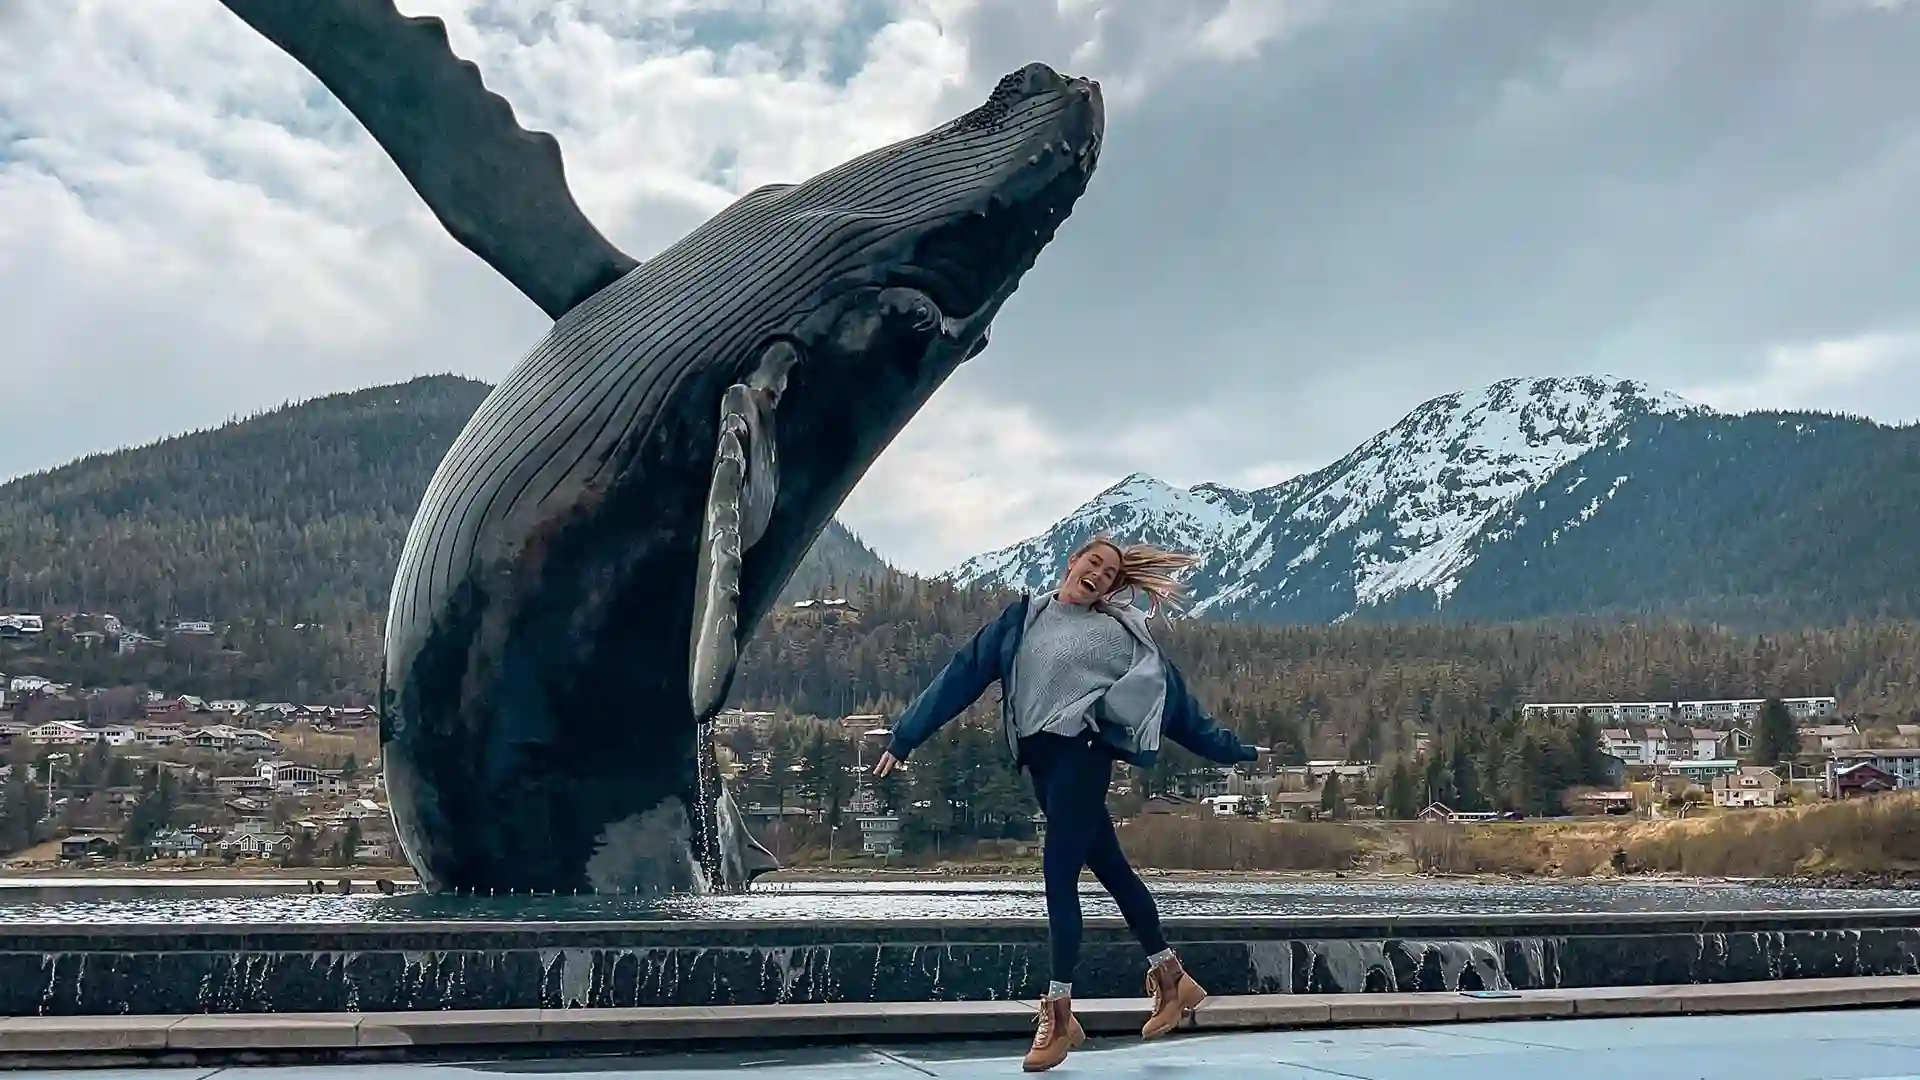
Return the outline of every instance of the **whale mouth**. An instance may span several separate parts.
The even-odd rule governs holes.
[[[977,208],[952,216],[926,232],[915,245],[909,264],[898,271],[899,283],[925,291],[948,318],[970,320],[1011,293],[1068,216],[1077,198],[1084,190],[1088,174],[1076,168],[1062,168],[1036,190],[1018,198],[997,192]]]

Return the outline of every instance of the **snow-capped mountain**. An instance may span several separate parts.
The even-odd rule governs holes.
[[[1430,400],[1332,465],[1268,488],[1246,492],[1211,484],[1180,490],[1141,473],[1127,477],[1039,536],[967,560],[947,575],[964,583],[992,582],[1023,589],[1053,584],[1072,548],[1089,536],[1101,532],[1197,553],[1202,561],[1188,580],[1193,613],[1327,622],[1386,607],[1407,613],[1441,609],[1482,552],[1527,525],[1527,511],[1565,514],[1549,535],[1554,538],[1590,519],[1630,478],[1579,475],[1577,463],[1598,448],[1619,448],[1647,423],[1712,414],[1705,407],[1630,380],[1594,376],[1511,380]]]

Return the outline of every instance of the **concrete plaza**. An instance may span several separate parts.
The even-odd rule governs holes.
[[[1447,1025],[1184,1034],[1146,1045],[1126,1035],[1097,1035],[1051,1075],[1123,1080],[1485,1080],[1517,1076],[1553,1080],[1920,1080],[1920,1009],[1877,1009],[1788,1013],[1521,1021]],[[1022,1042],[1001,1039],[982,1042],[727,1051],[447,1064],[314,1065],[289,1067],[145,1068],[86,1071],[26,1070],[9,1074],[22,1080],[405,1080],[494,1080],[510,1074],[554,1074],[583,1079],[710,1080],[722,1075],[765,1080],[915,1080],[932,1076],[960,1080],[1018,1075]]]

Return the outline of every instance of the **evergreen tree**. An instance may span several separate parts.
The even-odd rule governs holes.
[[[346,867],[353,865],[355,853],[362,839],[362,831],[358,819],[350,818],[335,845],[334,860],[335,866]]]
[[[1405,760],[1401,759],[1395,762],[1389,774],[1383,800],[1387,817],[1404,820],[1417,817],[1421,808],[1418,802],[1418,794],[1414,773]]]
[[[1341,789],[1341,775],[1337,772],[1332,772],[1326,777],[1321,791],[1320,808],[1322,812],[1337,819],[1344,816],[1344,802]]]
[[[1783,701],[1776,697],[1768,697],[1763,704],[1755,736],[1754,748],[1755,756],[1760,764],[1772,766],[1796,758],[1800,751],[1800,739],[1797,725]]]
[[[1575,778],[1577,783],[1591,785],[1603,783],[1607,772],[1605,763],[1606,753],[1601,739],[1599,723],[1584,709],[1576,722],[1574,736]]]
[[[0,787],[0,855],[12,854],[32,846],[33,827],[39,816],[33,798],[25,764],[17,763],[12,766]]]
[[[120,845],[123,852],[134,858],[143,858],[154,836],[167,827],[177,802],[177,794],[175,782],[167,771],[156,765],[146,775],[146,791],[134,806],[122,831]]]
[[[1481,772],[1464,736],[1456,739],[1451,743],[1449,766],[1449,782],[1454,801],[1447,804],[1453,809],[1464,812],[1482,812],[1488,807],[1488,800],[1483,796],[1480,780]]]
[[[1457,801],[1457,796],[1453,790],[1448,758],[1440,753],[1430,753],[1423,759],[1420,779],[1421,790],[1416,797],[1422,808],[1433,802],[1439,802],[1452,807]]]
[[[315,853],[315,843],[313,835],[305,830],[298,830],[293,834],[291,844],[282,860],[282,867],[306,867],[313,865]]]

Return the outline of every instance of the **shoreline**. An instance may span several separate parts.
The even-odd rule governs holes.
[[[1140,876],[1151,883],[1315,883],[1340,881],[1355,885],[1424,882],[1495,886],[1509,884],[1613,885],[1671,887],[1730,886],[1821,889],[1920,889],[1920,871],[1840,872],[1772,877],[1694,876],[1662,872],[1570,876],[1551,874],[1481,873],[1375,869],[1355,870],[1198,870],[1139,867]],[[208,867],[151,869],[128,865],[96,868],[0,868],[0,892],[42,885],[120,887],[300,887],[301,894],[315,880],[324,886],[320,895],[336,895],[339,880],[349,879],[354,896],[372,894],[382,879],[410,894],[418,889],[417,879],[407,868],[379,867],[327,868],[325,873],[307,873],[271,868]],[[795,866],[770,873],[759,880],[758,887],[784,885],[886,883],[949,883],[1039,881],[1038,862],[1031,866],[991,863],[893,869],[865,866]]]

